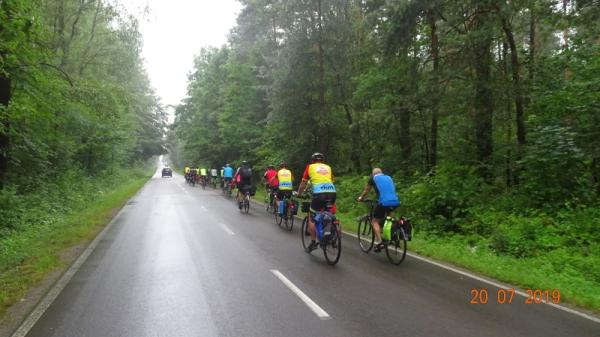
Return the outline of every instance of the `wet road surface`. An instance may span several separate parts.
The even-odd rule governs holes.
[[[336,267],[327,266],[320,249],[309,255],[302,251],[298,220],[291,233],[276,226],[262,208],[253,203],[249,214],[241,214],[232,202],[213,189],[187,186],[181,176],[174,174],[174,179],[154,177],[126,206],[95,250],[26,336],[92,337],[127,336],[315,336],[323,337],[386,336],[600,336],[600,324],[546,305],[526,305],[523,297],[516,295],[511,304],[497,304],[496,287],[410,257],[399,267],[391,266],[383,253],[366,255],[360,252],[355,238],[344,236],[342,258]],[[487,305],[470,305],[472,288],[485,288],[491,295]]]

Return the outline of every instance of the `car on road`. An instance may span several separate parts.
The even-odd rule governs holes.
[[[167,176],[172,178],[172,170],[170,168],[166,167],[165,166],[162,170],[162,177],[165,178],[163,177]]]

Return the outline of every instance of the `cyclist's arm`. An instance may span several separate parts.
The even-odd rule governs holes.
[[[297,194],[301,196],[305,191],[307,185],[307,181],[303,180],[302,181],[298,189],[298,190]]]
[[[298,195],[300,195],[301,196],[305,191],[307,184],[307,183],[310,179],[309,172],[309,167],[308,165],[305,169],[302,180],[298,189]]]
[[[367,184],[363,192],[362,193],[358,198],[358,200],[362,200],[365,196],[367,196],[371,189],[371,185],[369,184]]]

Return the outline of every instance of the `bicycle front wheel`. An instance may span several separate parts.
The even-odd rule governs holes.
[[[386,254],[390,263],[396,265],[400,265],[404,260],[406,256],[407,246],[407,242],[404,237],[400,230],[397,230],[394,234],[391,241],[385,245]]]
[[[300,233],[301,237],[302,245],[305,251],[307,251],[306,250],[310,244],[310,236],[308,230],[308,216],[307,216],[303,219]]]
[[[327,241],[325,247],[323,248],[324,254],[326,260],[329,265],[333,265],[337,264],[340,258],[341,254],[342,247],[341,242],[341,233],[337,227],[336,230],[332,233],[330,238]]]
[[[358,230],[357,234],[359,245],[361,249],[365,253],[369,253],[373,247],[375,238],[374,236],[373,229],[371,221],[368,216],[364,216],[359,219]]]

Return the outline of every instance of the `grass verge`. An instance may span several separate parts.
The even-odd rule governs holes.
[[[36,226],[31,226],[7,236],[1,239],[3,256],[0,257],[0,318],[4,317],[8,308],[22,298],[28,290],[37,285],[48,275],[53,272],[64,269],[72,262],[72,258],[65,259],[63,255],[66,250],[81,244],[86,244],[94,238],[111,219],[116,213],[149,179],[149,174],[135,176],[124,183],[116,186],[113,190],[90,202],[88,206],[81,210],[61,216],[59,220],[51,224]],[[26,258],[12,258],[26,255]]]

